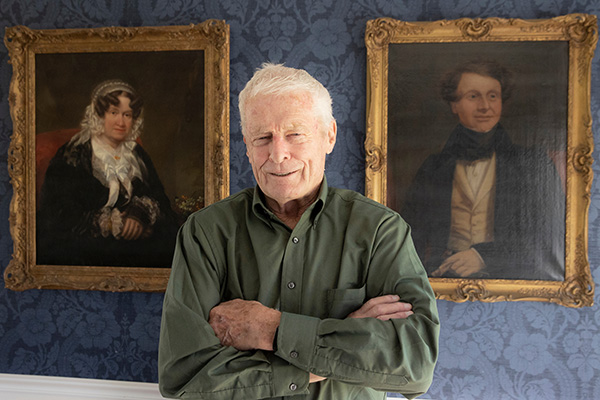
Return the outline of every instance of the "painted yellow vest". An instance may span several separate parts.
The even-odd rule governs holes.
[[[496,164],[496,157],[495,152],[490,159],[480,160],[473,162],[457,161],[453,182],[451,205],[451,229],[447,248],[453,253],[469,249],[474,244],[493,241],[494,237],[494,211]]]

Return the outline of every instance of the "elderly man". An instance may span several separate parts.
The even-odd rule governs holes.
[[[162,394],[169,397],[224,399],[292,398],[297,399],[384,399],[386,391],[400,392],[411,398],[425,392],[430,385],[437,356],[439,325],[435,300],[426,275],[412,243],[409,228],[397,213],[352,191],[329,188],[324,176],[325,156],[333,151],[337,133],[328,91],[305,71],[267,63],[255,74],[240,95],[239,101],[243,138],[258,187],[241,191],[192,215],[180,231],[164,305],[159,354],[159,381]]]
[[[557,280],[564,279],[564,196],[557,171],[547,153],[536,147],[525,148],[514,144],[500,122],[504,102],[510,97],[512,85],[509,71],[497,62],[476,60],[464,63],[446,75],[442,82],[442,96],[458,119],[458,124],[451,134],[441,153],[431,155],[420,168],[409,191],[403,215],[412,227],[416,246],[428,272],[434,277],[456,277]]]

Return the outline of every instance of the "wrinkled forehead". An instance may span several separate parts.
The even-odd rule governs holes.
[[[326,132],[330,121],[334,121],[330,113],[317,94],[304,90],[294,90],[281,93],[261,93],[245,100],[244,105],[241,109],[242,114],[240,115],[242,131],[242,135],[248,135],[251,130],[255,130],[251,126],[257,124],[257,121],[264,120],[271,120],[286,117],[298,119],[304,118],[310,121],[311,127],[319,131]]]
[[[284,93],[276,93],[272,94],[268,93],[257,95],[247,100],[246,109],[254,109],[266,106],[269,107],[275,104],[279,104],[286,103],[297,107],[309,109],[314,105],[314,98],[309,92],[286,92]]]
[[[293,93],[281,95],[260,95],[253,98],[248,101],[245,111],[245,116],[247,124],[257,125],[263,122],[275,120],[281,121],[288,120],[310,119],[316,115],[314,111],[314,99],[309,94],[303,93]]]

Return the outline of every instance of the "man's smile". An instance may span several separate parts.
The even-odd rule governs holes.
[[[293,174],[297,171],[291,171],[293,172],[279,173],[274,172],[268,173],[277,177],[285,177]]]

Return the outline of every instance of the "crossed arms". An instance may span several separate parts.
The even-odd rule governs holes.
[[[274,351],[273,346],[275,335],[281,319],[281,312],[263,305],[256,301],[250,301],[235,299],[220,304],[212,309],[210,313],[209,323],[223,346],[231,346],[239,350],[259,350]],[[400,302],[399,295],[387,295],[368,300],[361,308],[350,314],[347,318],[375,318],[385,321],[395,318],[405,318],[413,314],[412,307],[409,303]],[[326,379],[311,373],[309,382],[313,383]]]

